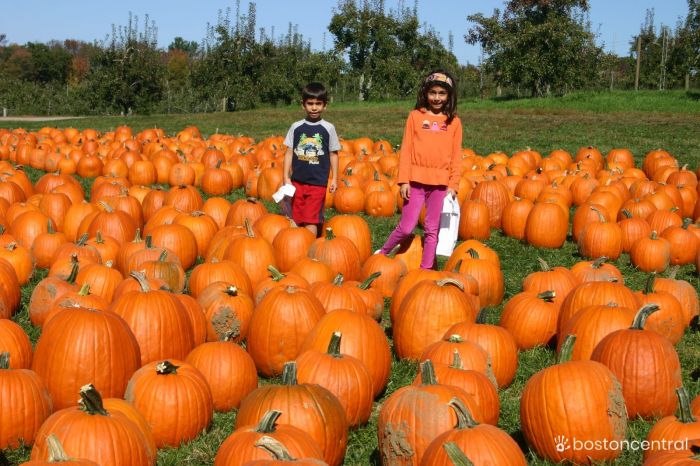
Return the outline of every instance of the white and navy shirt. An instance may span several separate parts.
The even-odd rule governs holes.
[[[283,144],[292,148],[292,171],[291,180],[312,185],[327,186],[330,169],[330,153],[341,149],[340,143],[334,125],[322,119],[316,122],[311,122],[305,119],[292,123]]]

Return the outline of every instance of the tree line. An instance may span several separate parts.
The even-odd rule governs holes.
[[[224,111],[253,108],[263,105],[286,105],[298,100],[299,90],[307,81],[318,80],[328,84],[336,101],[413,99],[421,76],[434,67],[444,67],[457,76],[461,97],[490,97],[500,95],[531,96],[562,95],[575,90],[631,89],[635,85],[637,56],[641,57],[638,86],[643,89],[687,88],[697,82],[700,65],[700,0],[688,0],[688,16],[673,27],[655,25],[653,11],[648,11],[638,35],[629,39],[629,54],[621,56],[605,52],[597,43],[587,15],[590,7],[587,0],[508,0],[490,16],[478,14],[467,17],[469,27],[463,40],[481,46],[482,58],[478,64],[460,65],[453,52],[454,38],[450,32],[446,43],[434,28],[420,23],[416,1],[411,8],[400,0],[395,8],[386,8],[384,0],[339,0],[327,29],[333,45],[320,51],[313,48],[292,23],[283,33],[257,26],[254,1],[242,12],[239,0],[235,10],[219,11],[216,23],[207,25],[206,36],[199,42],[177,37],[164,49],[158,47],[156,23],[147,17],[142,21],[130,14],[126,25],[113,27],[106,39],[89,43],[71,39],[41,43],[13,44],[0,33],[0,105],[15,114],[81,114],[178,113]]]

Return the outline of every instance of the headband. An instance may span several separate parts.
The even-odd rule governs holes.
[[[436,72],[436,73],[429,74],[425,81],[426,83],[434,81],[446,83],[449,87],[453,87],[453,83],[452,79],[445,74],[443,73]]]

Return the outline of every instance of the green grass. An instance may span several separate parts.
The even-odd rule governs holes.
[[[464,145],[484,154],[499,150],[510,152],[527,147],[546,153],[560,147],[574,153],[580,146],[595,145],[604,153],[615,147],[629,147],[640,161],[647,151],[661,146],[695,168],[699,165],[700,141],[696,131],[700,126],[700,106],[696,96],[675,92],[663,93],[641,92],[637,94],[616,92],[611,94],[576,94],[560,99],[485,101],[462,102],[459,113],[464,125]],[[96,128],[105,132],[125,123],[135,130],[161,126],[170,135],[189,125],[197,125],[204,135],[222,132],[252,136],[257,139],[285,133],[290,123],[302,116],[301,108],[295,106],[222,114],[85,118],[59,122],[60,127]],[[345,138],[366,136],[399,144],[406,115],[412,102],[330,105],[327,116]],[[570,266],[579,260],[576,245],[569,241],[559,250],[545,250],[525,245],[494,230],[487,244],[499,253],[505,278],[506,300],[520,291],[523,277],[538,269],[537,258],[542,257],[552,266]],[[519,430],[519,401],[524,385],[530,376],[554,362],[554,351],[548,347],[540,347],[520,353],[518,372],[512,385],[500,391],[501,411],[499,426],[512,435],[523,447],[531,465],[550,465],[528,450]],[[378,464],[376,449],[376,421],[380,404],[398,388],[411,382],[416,375],[416,363],[394,360],[388,390],[376,401],[369,424],[350,432],[345,464],[352,465]],[[219,443],[235,428],[235,412],[216,414],[209,430],[181,448],[160,450],[158,465],[211,465]],[[696,370],[700,361],[700,334],[691,327],[677,346],[683,369],[683,381],[692,397],[700,392]],[[365,217],[372,227],[374,249],[381,245],[399,218],[377,219]],[[36,341],[39,332],[28,323],[27,306],[32,287],[46,272],[39,272],[30,285],[22,289],[22,309],[15,317]],[[636,290],[642,288],[646,275],[634,270],[625,254],[615,263],[624,273],[627,285]],[[630,424],[628,439],[643,439],[651,425],[648,421],[632,420]],[[613,465],[641,465],[641,452],[626,451]],[[687,265],[680,270],[679,276],[700,288],[695,268]],[[12,463],[28,459],[28,448],[5,452]],[[489,322],[497,322],[503,305],[489,309]],[[40,129],[45,123],[22,123],[23,128]],[[234,200],[244,195],[238,191],[227,197]],[[30,176],[35,180],[42,174],[29,169]],[[88,193],[91,181],[82,180]],[[386,318],[382,324],[389,326]]]

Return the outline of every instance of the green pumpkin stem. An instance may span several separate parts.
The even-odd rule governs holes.
[[[102,236],[101,230],[96,231],[96,235],[95,242],[99,244],[103,244],[104,242],[104,240]]]
[[[550,303],[553,302],[556,297],[556,292],[552,290],[548,290],[543,292],[542,292],[537,295],[538,298]]]
[[[675,280],[680,267],[679,265],[675,265],[669,269],[668,278],[668,279]]]
[[[644,327],[649,316],[660,309],[658,305],[653,303],[649,303],[639,309],[634,319],[630,329],[639,330],[644,330]]]
[[[576,335],[572,334],[566,336],[562,344],[558,358],[556,363],[561,364],[570,361],[572,357],[574,346],[576,339]]]
[[[546,272],[551,270],[551,268],[547,262],[543,259],[539,257],[537,259],[541,269],[541,271]]]
[[[166,360],[159,363],[156,367],[156,373],[159,375],[163,375],[176,374],[179,367],[173,364],[169,361]]]
[[[342,333],[337,331],[332,334],[327,350],[327,353],[335,358],[339,358],[342,357],[340,350],[341,343],[342,337]]]
[[[143,242],[143,240],[141,234],[141,229],[139,228],[137,228],[135,232],[135,235],[133,241],[132,239],[132,243],[138,243]]]
[[[459,271],[463,262],[463,259],[461,258],[458,260],[457,260],[454,266],[451,271],[452,272],[459,273]]]
[[[597,269],[601,267],[608,259],[608,257],[606,256],[601,256],[593,261],[591,265],[593,267],[591,268]]]
[[[296,462],[296,459],[292,457],[286,447],[280,441],[268,436],[263,436],[255,442],[254,446],[262,449],[269,453],[273,460],[281,462]]]
[[[358,289],[359,288],[363,290],[366,290],[370,288],[372,283],[379,277],[381,276],[381,271],[378,271],[373,273],[366,279],[358,285]]]
[[[255,430],[255,432],[264,434],[276,432],[277,421],[282,414],[282,411],[272,410],[268,410],[263,416]]]
[[[145,239],[145,246],[148,250],[149,249],[153,248],[152,240],[152,236],[151,235],[147,235]]]
[[[438,384],[434,369],[434,365],[430,359],[429,359],[420,364],[421,376],[421,385],[434,385]]]
[[[326,230],[326,234],[325,239],[329,241],[335,238],[335,236],[331,227],[327,227]]]
[[[455,369],[463,369],[463,365],[459,351],[456,348],[453,352],[453,358],[451,363],[448,367]]]
[[[480,309],[477,315],[475,323],[480,324],[486,324],[487,322],[488,313],[489,311],[487,307],[485,307]]]
[[[75,284],[75,281],[77,277],[77,275],[79,271],[79,263],[77,254],[72,254],[71,257],[71,271],[69,275],[66,279],[66,283],[67,282],[71,284]]]
[[[447,341],[451,343],[460,343],[464,341],[464,339],[458,334],[454,334],[450,335]]]
[[[470,429],[478,426],[478,422],[475,420],[467,407],[459,398],[453,397],[448,404],[454,410],[457,417],[457,423],[456,428],[461,430],[466,429]]]
[[[682,386],[675,390],[679,400],[679,414],[678,418],[681,422],[686,424],[693,423],[697,421],[691,410],[689,396],[685,388]]]
[[[149,286],[148,280],[144,272],[136,271],[131,271],[130,276],[135,279],[138,283],[140,287],[142,292],[146,292],[151,291],[150,284]]]
[[[101,414],[102,415],[107,415],[108,413],[104,408],[102,398],[100,394],[91,383],[80,388],[80,399],[79,404],[81,409],[91,415]]]
[[[454,442],[448,442],[442,445],[446,452],[448,457],[454,466],[474,466],[474,465]]]
[[[657,240],[658,238],[658,234],[655,230],[651,232],[650,237],[653,240]]]
[[[158,258],[158,262],[166,262],[168,254],[167,249],[163,249]]]
[[[628,219],[633,217],[633,215],[629,210],[622,208],[624,209],[621,209],[622,214]]]
[[[47,222],[47,232],[50,234],[54,234],[56,233],[55,229],[53,225],[53,221],[49,219]]]
[[[290,361],[285,363],[283,367],[282,380],[282,384],[285,385],[293,386],[298,384],[297,377],[297,366],[295,361]]]
[[[645,287],[643,291],[643,294],[648,295],[646,294],[654,293],[654,283],[656,276],[656,272],[650,272],[645,283]]]
[[[10,353],[6,351],[0,353],[0,370],[5,369],[9,369],[10,367],[9,363],[10,359]]]
[[[467,252],[473,260],[474,259],[480,259],[478,252],[475,249],[471,248],[470,247]]]
[[[271,277],[273,281],[277,282],[281,280],[286,277],[286,275],[282,273],[271,264],[267,266],[267,270],[270,272]]]
[[[88,296],[90,293],[90,284],[86,282],[81,287],[78,293],[79,296]]]
[[[683,221],[682,228],[687,230],[690,225],[693,221],[693,219],[686,217]]]
[[[332,283],[333,285],[337,286],[341,286],[343,283],[344,277],[342,273],[338,273],[334,279]]]
[[[84,233],[84,234],[80,236],[80,237],[76,243],[77,246],[84,246],[89,238],[88,233]]]
[[[71,461],[71,459],[64,450],[62,445],[56,435],[52,433],[46,437],[46,442],[48,453],[48,463],[55,463],[66,462]]]

